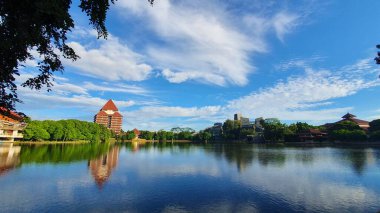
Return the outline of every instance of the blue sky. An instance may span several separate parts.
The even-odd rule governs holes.
[[[258,117],[276,117],[285,122],[305,121],[314,124],[321,124],[339,119],[343,114],[350,112],[363,119],[372,120],[380,117],[380,102],[378,98],[380,93],[380,66],[376,66],[373,59],[376,54],[375,44],[380,43],[380,32],[378,10],[380,2],[375,0],[361,1],[290,1],[214,0],[157,0],[153,7],[143,0],[118,0],[110,9],[107,21],[109,36],[107,40],[97,38],[97,34],[88,24],[87,18],[76,6],[78,2],[74,1],[71,13],[76,22],[76,28],[69,36],[69,43],[81,58],[77,62],[65,61],[65,72],[56,74],[52,93],[44,90],[37,92],[19,86],[19,93],[24,102],[17,105],[18,109],[36,119],[67,119],[71,118],[91,121],[93,116],[108,99],[113,99],[124,116],[123,129],[127,130],[135,128],[152,130],[167,129],[178,126],[195,128],[199,130],[232,117],[236,111],[252,119]],[[39,55],[35,55],[36,61],[27,61],[17,82],[21,82],[34,74]]]

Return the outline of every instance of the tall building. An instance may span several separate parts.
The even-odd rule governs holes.
[[[234,121],[240,121],[242,126],[242,127],[246,128],[250,128],[253,127],[253,124],[251,124],[249,118],[243,117],[241,113],[236,113],[238,114],[234,114]]]
[[[94,117],[94,122],[105,126],[109,129],[113,131],[117,134],[119,134],[121,130],[123,117],[118,111],[118,109],[112,100],[109,100],[100,110]]]
[[[236,121],[240,121],[242,116],[241,113],[236,113],[238,114],[234,114],[234,120]]]

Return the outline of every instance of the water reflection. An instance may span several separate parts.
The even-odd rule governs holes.
[[[244,171],[244,169],[248,167],[252,162],[256,156],[257,153],[254,150],[251,145],[245,144],[209,144],[204,146],[205,150],[207,153],[211,153],[218,157],[219,158],[223,158],[227,160],[227,161],[231,163],[235,163],[237,168],[239,172]]]
[[[110,148],[110,144],[106,143],[95,143],[97,144],[74,145],[42,145],[22,146],[21,155],[21,164],[30,163],[54,163],[52,164],[67,163],[86,160],[95,158],[107,152]]]
[[[20,146],[13,146],[13,144],[0,144],[0,176],[3,175],[4,175],[13,169],[15,169],[20,163],[20,156],[19,156],[21,148]]]
[[[119,158],[119,146],[114,146],[105,154],[103,154],[96,158],[88,161],[88,167],[99,189],[102,189],[103,186],[107,181],[111,175],[112,172],[117,166]]]
[[[130,143],[121,145],[97,144],[81,146],[44,146],[22,147],[21,154],[12,154],[18,172],[11,172],[0,177],[1,196],[0,209],[6,212],[20,212],[24,211],[39,212],[43,211],[60,212],[136,212],[273,212],[277,211],[286,212],[377,212],[380,208],[380,151],[376,149],[342,149],[330,147],[320,148],[299,148],[259,146],[247,144],[192,144],[148,143],[135,145]],[[0,163],[5,164],[6,160],[1,154]]]
[[[342,149],[340,153],[341,159],[349,164],[355,173],[360,176],[361,175],[365,172],[366,168],[367,167],[371,164],[375,164],[376,162],[376,157],[373,149]]]

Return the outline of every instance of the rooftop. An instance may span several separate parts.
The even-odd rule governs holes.
[[[109,110],[118,111],[118,109],[112,100],[111,98],[101,109],[102,110]]]

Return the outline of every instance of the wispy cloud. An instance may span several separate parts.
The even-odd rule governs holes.
[[[145,25],[149,27],[162,42],[158,45],[149,41],[146,48],[151,62],[163,70],[161,75],[173,83],[180,83],[185,81],[194,80],[210,84],[223,85],[229,84],[242,86],[248,84],[248,75],[256,70],[249,57],[256,53],[263,53],[267,51],[267,47],[265,35],[270,32],[275,32],[278,38],[283,40],[285,35],[291,32],[297,24],[298,16],[291,12],[287,11],[276,12],[268,16],[251,15],[244,20],[238,19],[228,10],[224,7],[222,2],[208,1],[197,1],[193,4],[166,0],[157,1],[153,8],[147,5],[145,1],[135,0],[124,0],[118,2],[118,9],[126,14],[126,10],[142,19]]]
[[[222,121],[228,118],[231,118],[234,113],[241,112],[246,116],[251,118],[258,117],[276,117],[283,120],[296,121],[298,120],[309,121],[315,124],[320,124],[321,122],[339,119],[342,114],[354,110],[354,106],[349,106],[337,107],[334,102],[340,98],[344,98],[355,94],[360,91],[373,87],[380,86],[380,83],[376,76],[380,73],[380,69],[372,65],[370,59],[366,59],[357,61],[357,63],[334,70],[315,69],[309,64],[301,64],[304,69],[304,73],[294,76],[289,77],[283,81],[279,81],[270,87],[263,88],[248,95],[229,101],[226,105],[222,106],[190,107],[169,107],[165,106],[153,107],[144,107],[134,111],[124,112],[125,116],[136,123],[145,123],[146,118],[160,125],[160,119],[167,118],[181,118],[181,122],[195,122],[191,125],[198,127],[206,123],[209,125],[216,121]]]
[[[151,92],[143,88],[138,86],[121,84],[114,84],[110,85],[104,84],[95,84],[91,82],[85,82],[83,86],[84,89],[91,91],[113,92],[117,92],[134,94],[139,95],[147,95]]]
[[[379,73],[379,69],[372,66],[369,59],[359,61],[355,64],[333,71],[325,70],[315,70],[311,68],[306,68],[305,73],[299,76],[290,77],[284,82],[279,82],[272,87],[262,89],[235,100],[230,101],[227,108],[231,111],[240,111],[248,115],[253,113],[265,117],[277,117],[286,120],[327,120],[336,119],[339,115],[353,109],[352,107],[334,108],[331,106],[328,108],[320,108],[323,106],[332,104],[334,99],[346,97],[354,94],[361,90],[380,85],[380,83],[376,77],[376,73]]]

